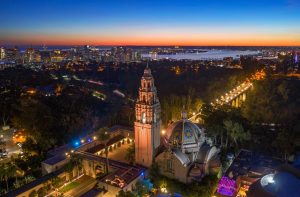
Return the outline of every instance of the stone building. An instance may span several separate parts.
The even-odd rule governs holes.
[[[187,183],[196,180],[200,181],[202,177],[209,173],[211,169],[218,168],[220,165],[218,154],[219,150],[215,147],[209,144],[206,139],[204,134],[204,130],[199,128],[197,125],[188,120],[184,112],[182,119],[174,123],[169,126],[165,135],[163,136],[160,135],[161,124],[160,113],[161,111],[156,89],[154,85],[154,80],[149,67],[147,65],[141,80],[141,85],[139,89],[139,96],[135,107],[136,119],[134,126],[135,134],[135,153],[136,163],[148,167],[152,165],[154,161],[158,164],[161,173],[167,177],[176,179],[182,182]]]
[[[150,68],[147,66],[142,77],[141,81],[141,85],[139,89],[139,96],[135,108],[136,120],[134,124],[135,140],[135,155],[136,163],[148,167],[150,167],[152,164],[153,157],[157,148],[159,147],[160,143],[160,129],[161,127],[160,110],[161,112],[160,105],[157,95],[156,87],[154,85],[154,80],[152,76]]]
[[[201,181],[201,179],[215,169],[218,169],[220,165],[219,156],[218,157],[219,150],[214,146],[208,143],[204,135],[204,131],[195,124],[188,120],[184,114],[182,120],[177,121],[172,124],[167,128],[166,133],[162,138],[163,143],[161,147],[162,151],[154,158],[159,167],[160,173],[170,178],[176,179],[181,182],[188,183],[194,181]]]

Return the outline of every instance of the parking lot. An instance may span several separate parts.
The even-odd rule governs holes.
[[[11,157],[11,156],[15,157],[21,152],[21,148],[13,141],[13,135],[14,129],[11,129],[3,131],[1,128],[0,132],[0,136],[5,143],[6,150],[7,154],[7,157],[0,158],[0,161],[3,162],[8,162]]]

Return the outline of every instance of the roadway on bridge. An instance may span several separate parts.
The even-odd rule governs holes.
[[[252,87],[253,87],[253,83],[251,83],[255,80],[259,80],[264,79],[266,74],[265,73],[264,69],[262,69],[257,71],[249,78],[248,78],[242,83],[228,92],[227,92],[223,95],[222,95],[214,101],[210,103],[215,109],[224,105],[231,105],[233,101],[241,95],[242,95],[242,99],[243,101],[246,99],[244,95],[243,97],[243,94],[247,91]],[[188,119],[194,122],[198,122],[197,118],[200,114],[201,116],[201,108],[198,113],[194,114]]]

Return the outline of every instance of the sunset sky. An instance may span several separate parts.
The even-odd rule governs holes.
[[[43,44],[50,45],[79,45],[83,44],[98,45],[199,45],[253,46],[264,45],[273,46],[278,45],[300,46],[300,0],[190,0],[149,0],[145,1],[129,0],[11,0],[0,0],[0,45],[28,44],[39,45]]]

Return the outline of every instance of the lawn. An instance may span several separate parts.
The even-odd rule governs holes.
[[[72,189],[73,189],[79,185],[81,184],[75,181],[73,182],[72,182],[68,184],[59,190],[59,191],[64,193],[71,190]]]

